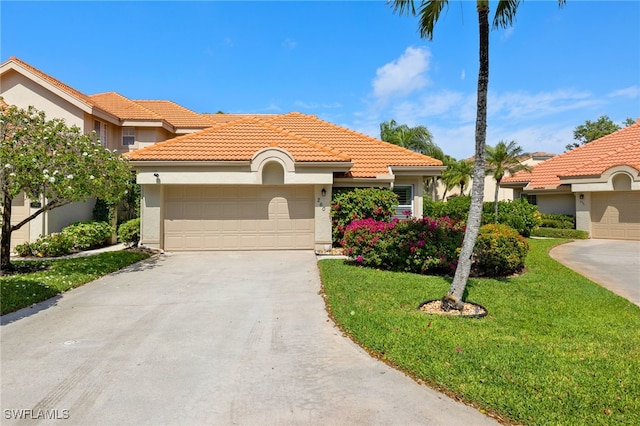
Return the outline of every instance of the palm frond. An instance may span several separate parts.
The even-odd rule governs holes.
[[[521,0],[500,0],[497,6],[493,21],[493,28],[505,28],[510,27],[515,19],[516,13]]]

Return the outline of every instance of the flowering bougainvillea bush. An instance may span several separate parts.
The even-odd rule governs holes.
[[[331,212],[333,235],[333,241],[335,245],[341,245],[346,227],[353,221],[370,218],[377,221],[390,221],[395,212],[394,208],[398,203],[398,198],[396,194],[390,190],[386,189],[372,188],[357,188],[352,190],[334,193],[331,205]]]
[[[525,259],[529,249],[529,244],[517,231],[507,225],[497,224],[490,224],[481,226],[474,250],[474,266],[479,274],[490,276],[504,276],[519,272],[524,268],[525,263]]]
[[[378,221],[371,219],[355,221],[346,227],[342,244],[345,249],[345,254],[353,258],[355,262],[363,266],[374,267],[382,269],[418,273],[451,273],[455,268],[465,229],[461,222],[453,221],[448,218],[432,219],[426,217],[419,219],[414,218],[401,220],[395,219],[390,222]]]

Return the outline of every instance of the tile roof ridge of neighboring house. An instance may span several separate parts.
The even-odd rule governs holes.
[[[169,104],[178,109],[182,112],[190,114],[193,118],[204,119],[208,125],[209,124],[213,125],[217,124],[202,114],[196,112],[174,101],[170,100],[138,99],[140,100],[134,100],[132,101],[151,111],[153,111],[152,109],[144,105],[144,103]],[[165,121],[169,122],[170,119],[158,113]],[[181,126],[171,123],[169,123],[177,127],[191,127],[183,125]],[[202,127],[200,126],[194,126],[197,127]]]
[[[55,78],[48,74],[14,56],[10,56],[9,61],[12,61],[31,72],[70,95],[92,107],[97,106],[92,101],[89,96]]]
[[[134,105],[138,108],[142,109],[149,114],[155,119],[164,120],[164,117],[147,108],[143,105],[140,105],[138,102],[128,98],[121,94],[115,91],[110,91],[108,92],[104,92],[91,95],[90,94],[90,98],[106,95],[114,95],[122,100]],[[129,117],[121,117],[113,112],[110,112],[115,115],[120,119],[126,119]],[[104,109],[103,107],[100,109]]]
[[[351,159],[348,155],[336,149],[327,146],[304,137],[300,136],[293,132],[286,129],[281,128],[266,121],[257,118],[249,117],[248,119],[261,125],[273,131],[277,132],[286,136],[294,138],[302,142],[315,148],[342,159],[346,161],[350,161]],[[237,123],[237,121],[233,121],[232,123]]]
[[[379,145],[386,146],[397,151],[401,151],[404,153],[411,155],[417,159],[424,160],[424,157],[429,158],[436,162],[442,164],[441,161],[423,154],[419,153],[379,139],[370,136],[330,122],[321,119],[314,115],[306,114],[294,111],[280,116],[274,117],[274,121],[283,116],[302,117],[323,123],[345,133],[348,133],[366,139]]]

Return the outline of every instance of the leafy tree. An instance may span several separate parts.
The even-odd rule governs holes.
[[[496,182],[496,187],[494,195],[494,213],[497,220],[498,214],[498,196],[501,181],[506,174],[511,175],[519,171],[526,170],[531,170],[531,167],[520,163],[519,157],[523,154],[522,149],[514,140],[507,143],[501,140],[495,147],[489,146],[486,147],[486,173],[493,176]]]
[[[11,269],[10,256],[10,244],[12,232],[20,228],[33,219],[43,213],[76,201],[84,201],[89,197],[97,196],[109,202],[115,202],[123,196],[131,178],[131,172],[127,162],[103,147],[96,141],[95,134],[85,134],[76,126],[68,128],[62,119],[47,120],[44,113],[30,106],[26,110],[0,103],[0,169],[0,184],[2,211],[2,235],[0,241],[0,270]],[[41,200],[41,207],[19,223],[11,224],[11,201],[23,191],[31,200]]]
[[[571,150],[603,137],[616,131],[621,129],[622,127],[616,124],[606,115],[602,115],[595,121],[588,120],[574,129],[574,138],[577,142],[566,145],[566,151]],[[626,127],[635,123],[634,119],[628,118],[621,123]]]
[[[475,144],[475,162],[473,178],[472,199],[465,235],[458,263],[452,284],[446,296],[442,300],[442,308],[446,311],[453,309],[461,310],[464,306],[462,299],[470,273],[473,252],[480,226],[483,202],[485,167],[486,128],[487,124],[487,105],[489,74],[489,15],[490,9],[488,0],[476,0],[479,29],[479,65],[477,95]],[[422,37],[429,40],[433,39],[434,28],[445,5],[448,5],[448,0],[421,0],[418,11],[413,0],[393,0],[393,9],[401,14],[419,15],[419,30]],[[520,0],[501,0],[497,2],[493,23],[494,28],[504,28],[512,26]],[[559,5],[563,5],[566,0],[559,0]]]
[[[473,162],[465,160],[454,161],[447,163],[447,169],[442,174],[442,179],[445,184],[445,190],[450,189],[456,186],[460,186],[460,195],[463,196],[466,187],[473,175]]]
[[[380,123],[380,132],[382,140],[429,156],[442,161],[444,158],[444,154],[441,148],[436,145],[433,141],[433,137],[430,131],[426,127],[421,125],[414,127],[410,127],[405,124],[398,125],[396,121],[392,119],[387,122]]]

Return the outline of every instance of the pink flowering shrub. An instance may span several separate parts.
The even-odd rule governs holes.
[[[389,270],[419,273],[449,273],[455,270],[458,256],[465,230],[464,225],[448,218],[432,219],[426,217],[421,219],[416,218],[400,220],[395,219],[390,222],[367,219],[353,222],[346,227],[342,244],[345,249],[345,254],[353,258],[359,265]]]

